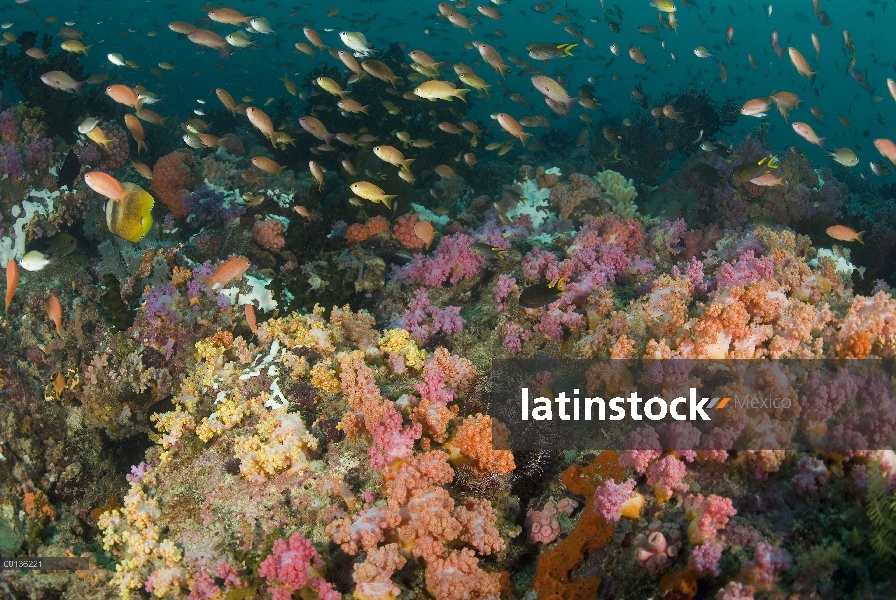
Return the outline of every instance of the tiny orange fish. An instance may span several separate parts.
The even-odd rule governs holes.
[[[56,328],[57,334],[61,336],[62,316],[62,310],[59,301],[55,295],[48,298],[45,302],[46,309],[49,317],[54,323]]]
[[[253,335],[257,333],[257,322],[253,303],[249,303],[244,305],[245,309],[245,316],[250,330],[252,331]]]
[[[14,259],[10,259],[7,265],[6,272],[7,289],[5,299],[5,311],[8,315],[8,308],[17,288],[19,279],[18,270],[18,265]]]
[[[54,387],[56,398],[60,398],[61,395],[65,388],[65,379],[63,374],[60,372],[58,372],[54,382]]]
[[[857,241],[860,243],[864,244],[862,237],[865,232],[856,232],[854,229],[847,226],[839,225],[835,225],[826,229],[826,234],[837,240],[847,242]]]

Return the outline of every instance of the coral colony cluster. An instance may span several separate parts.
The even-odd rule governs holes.
[[[770,155],[761,135],[749,136],[731,154],[694,153],[658,189],[644,183],[665,169],[657,153],[621,148],[610,166],[598,140],[560,156],[542,152],[477,166],[494,174],[490,181],[460,168],[444,180],[428,170],[431,192],[405,192],[390,210],[384,203],[349,204],[345,185],[330,173],[321,184],[300,169],[264,174],[249,159],[271,149],[242,125],[212,150],[176,149],[157,133],[146,187],[156,201],[151,231],[136,243],[110,234],[102,199],[80,179],[61,189],[56,176],[71,149],[85,172],[99,170],[136,183],[143,179],[125,163],[135,155],[125,131],[112,120],[99,125],[111,143],[67,142],[43,126],[41,109],[0,106],[0,259],[10,269],[33,248],[50,257],[49,266],[8,278],[7,311],[0,330],[0,556],[89,556],[91,568],[74,572],[2,571],[0,595],[11,598],[390,599],[809,598],[886,597],[896,551],[896,455],[892,451],[808,452],[792,449],[733,450],[732,439],[757,424],[733,420],[702,450],[693,450],[702,433],[687,422],[634,430],[624,451],[557,449],[552,455],[519,456],[499,445],[508,430],[488,412],[491,360],[536,357],[606,359],[896,359],[896,306],[883,258],[869,255],[866,266],[823,230],[838,221],[875,220],[855,208],[878,192],[866,186],[852,195],[836,174],[790,152],[778,167],[787,185],[765,187],[731,182],[735,166]],[[851,439],[870,429],[875,448],[896,434],[893,406],[853,406],[864,389],[886,396],[893,382],[845,372],[830,380],[815,379],[784,413],[787,439],[799,432]],[[866,243],[889,249],[896,239],[883,218]],[[432,169],[444,153],[421,151],[414,171]],[[855,409],[855,416],[824,432],[829,417]],[[60,235],[71,236],[76,249],[58,253]]]

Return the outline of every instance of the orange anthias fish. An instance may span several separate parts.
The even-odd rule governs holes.
[[[121,202],[125,195],[125,191],[121,183],[109,174],[99,171],[92,171],[84,174],[84,180],[91,189],[107,198]]]
[[[53,295],[46,300],[45,304],[48,315],[55,325],[57,334],[61,336],[62,318],[62,310],[59,301],[55,295]]]
[[[57,400],[61,395],[65,388],[65,378],[62,372],[58,372],[54,382],[54,389]]]
[[[250,262],[244,257],[236,257],[230,259],[218,266],[210,276],[203,277],[202,280],[210,291],[217,285],[223,285],[234,279],[241,278],[246,271],[250,266]]]
[[[433,240],[435,232],[432,224],[427,221],[418,221],[414,226],[415,235],[425,243],[426,248],[429,248]]]
[[[126,114],[124,118],[125,120],[125,124],[137,143],[138,147],[138,153],[142,153],[143,150],[146,150],[145,138],[145,134],[138,118],[130,114]]]
[[[254,335],[257,331],[257,322],[253,303],[244,304],[245,308],[245,315],[249,328]]]
[[[7,286],[5,300],[5,312],[8,313],[8,308],[17,288],[19,280],[18,269],[18,265],[14,259],[10,259],[6,268],[6,280]]]
[[[840,225],[835,225],[830,227],[826,231],[827,235],[837,240],[847,242],[857,241],[860,243],[864,244],[862,237],[865,232],[857,232],[851,227]]]

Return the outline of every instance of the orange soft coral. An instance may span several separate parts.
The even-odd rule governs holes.
[[[487,572],[478,567],[478,560],[470,549],[454,550],[446,559],[436,559],[427,565],[426,578],[426,588],[438,600],[486,600],[499,597],[501,590],[501,576],[497,573]]]
[[[872,297],[856,296],[840,324],[840,328],[834,338],[834,355],[839,358],[863,358],[872,354],[881,358],[893,358],[896,354],[896,301],[888,292],[879,292]]]
[[[461,463],[469,462],[476,472],[485,474],[490,473],[504,474],[509,473],[516,468],[511,450],[496,450],[493,445],[493,421],[491,416],[478,414],[468,417],[461,423],[451,441],[445,447],[456,453],[453,458],[456,462]],[[507,429],[502,425],[496,422],[497,430]]]

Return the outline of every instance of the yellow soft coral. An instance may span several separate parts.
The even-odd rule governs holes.
[[[184,552],[170,540],[162,540],[158,521],[161,515],[161,510],[156,500],[148,495],[142,483],[134,482],[124,499],[124,507],[101,514],[98,524],[103,534],[103,546],[106,551],[114,551],[121,559],[110,582],[118,588],[120,597],[126,600],[131,597],[133,591],[142,588],[146,589],[146,581],[151,578],[153,595],[160,598],[176,594],[186,582],[186,572],[180,565]]]
[[[272,476],[284,471],[295,473],[308,467],[310,462],[305,454],[306,450],[316,448],[318,440],[309,434],[300,416],[294,413],[286,414],[279,412],[271,412],[260,421],[256,427],[257,434],[239,437],[234,445],[235,457],[239,459],[241,473],[249,479],[261,480],[268,476]]]
[[[397,356],[403,356],[407,366],[418,370],[421,369],[426,358],[426,352],[419,349],[414,341],[411,339],[408,330],[400,329],[394,329],[386,330],[379,341],[380,349],[387,354]]]

